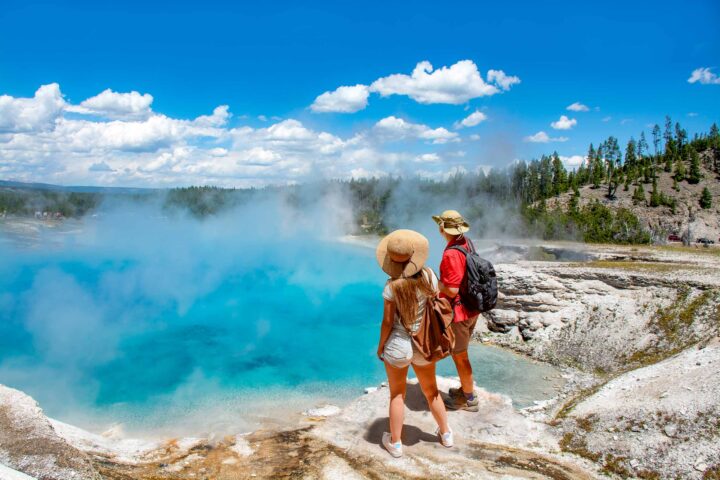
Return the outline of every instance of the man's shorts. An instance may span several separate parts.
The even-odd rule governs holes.
[[[475,328],[479,314],[466,320],[459,322],[452,322],[451,327],[455,336],[455,344],[452,353],[454,355],[462,353],[467,351],[471,337]]]

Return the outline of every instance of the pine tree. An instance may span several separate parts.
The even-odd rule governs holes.
[[[586,182],[587,172],[587,168],[586,166],[587,160],[583,159],[575,174],[573,179],[576,184],[580,185],[584,185]]]
[[[661,131],[659,125],[655,124],[652,131],[654,148],[655,155],[656,159],[659,155],[659,151],[660,137]]]
[[[561,161],[557,152],[554,152],[552,162],[552,193],[555,197],[561,193],[564,193],[567,189],[567,173]]]
[[[684,162],[680,156],[676,156],[675,166],[674,179],[676,182],[680,182],[685,179],[686,170],[685,167]]]
[[[617,138],[610,136],[606,142],[606,157],[608,161],[612,163],[615,168],[620,167],[622,160],[622,155],[621,150],[619,146]]]
[[[545,199],[548,198],[554,194],[553,189],[553,174],[552,165],[550,157],[542,156],[540,162],[540,192],[541,198]]]
[[[625,165],[633,169],[636,165],[637,159],[637,143],[632,136],[628,142],[626,147],[625,158]]]
[[[665,120],[665,127],[664,134],[663,134],[666,144],[667,145],[672,139],[673,141],[672,126],[672,122],[670,116],[666,115]]]
[[[625,155],[625,163],[624,161],[625,172],[629,179],[625,182],[634,181],[637,177],[637,171],[638,165],[636,151],[636,144],[635,140],[631,137],[627,145]]]
[[[714,124],[711,126],[709,134],[710,146],[714,148],[720,148],[720,132],[716,123],[712,123]]]
[[[574,217],[578,215],[579,211],[579,205],[580,193],[578,189],[574,189],[573,193],[570,198],[568,206],[568,213]]]
[[[609,199],[615,199],[615,193],[617,189],[619,182],[619,175],[620,171],[614,167],[613,163],[608,163],[608,177],[607,188],[608,188],[606,196]]]
[[[677,144],[678,152],[682,154],[685,146],[685,141],[687,137],[687,133],[680,125],[678,121],[675,125],[675,136]]]
[[[690,150],[691,163],[689,173],[687,177],[687,181],[691,184],[695,184],[699,183],[702,178],[702,174],[700,168],[700,161],[699,156],[696,150],[691,147]]]
[[[579,170],[578,171],[578,185],[585,185],[591,183],[592,179],[593,163],[595,155],[595,151],[592,143],[591,142],[588,152],[587,157],[583,161]]]
[[[596,151],[591,143],[588,154],[588,161],[591,166],[590,179],[592,183],[593,188],[598,189],[601,184],[605,174],[604,168],[602,162],[602,153],[600,148]]]
[[[664,157],[665,164],[663,169],[667,172],[671,172],[673,167],[675,156],[675,151],[674,140],[671,138],[666,144],[665,148]]]
[[[547,211],[547,203],[545,198],[541,198],[541,199],[537,207],[537,212],[540,213],[546,213]]]
[[[641,202],[645,202],[646,201],[644,189],[642,184],[641,182],[635,190],[632,197],[633,201],[637,204]]]
[[[643,182],[641,183],[649,183],[651,182],[651,178],[654,177],[653,171],[653,167],[648,166],[647,164],[644,168],[643,173]]]
[[[642,131],[639,138],[637,146],[637,155],[639,158],[643,158],[648,152],[649,147],[648,146],[644,132],[645,131]]]
[[[661,204],[661,200],[660,195],[658,191],[657,179],[653,177],[653,182],[652,186],[653,186],[650,199],[650,206],[652,207],[656,207],[660,205]]]
[[[703,189],[700,200],[700,207],[704,209],[710,209],[712,206],[712,196],[707,186]]]

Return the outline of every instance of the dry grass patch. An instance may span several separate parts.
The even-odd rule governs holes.
[[[634,271],[644,272],[663,273],[671,272],[679,270],[686,270],[699,271],[704,269],[691,264],[683,263],[661,262],[651,262],[620,260],[595,260],[590,262],[573,264],[573,266],[591,268],[614,269]]]
[[[648,249],[661,252],[674,252],[692,254],[699,254],[720,257],[720,246],[710,246],[706,247],[697,245],[698,246],[669,245],[656,245],[647,247]]]

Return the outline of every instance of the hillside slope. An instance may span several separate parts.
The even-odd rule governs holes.
[[[662,242],[671,234],[682,236],[687,235],[692,243],[703,236],[720,244],[720,178],[713,171],[701,166],[703,178],[697,185],[682,181],[677,183],[677,191],[674,187],[673,172],[658,171],[657,180],[658,191],[677,200],[675,212],[668,206],[650,207],[651,183],[643,184],[646,202],[634,201],[633,196],[638,186],[632,183],[626,191],[622,185],[615,192],[616,199],[611,200],[606,197],[607,190],[605,186],[596,189],[589,185],[579,188],[580,195],[579,208],[596,200],[613,209],[626,208],[633,212],[653,234],[653,239],[657,242]],[[566,210],[573,194],[569,191],[547,201],[548,208],[560,207]],[[701,193],[706,186],[712,195],[712,207],[708,209],[701,209],[700,204]]]

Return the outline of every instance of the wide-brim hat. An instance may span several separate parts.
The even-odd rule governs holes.
[[[392,232],[382,239],[376,249],[376,255],[378,263],[382,269],[392,278],[409,277],[415,274],[422,269],[428,258],[429,254],[429,242],[426,237],[416,231],[404,229],[400,229]]]
[[[460,213],[454,210],[447,210],[442,213],[443,214],[432,216],[433,220],[447,233],[451,235],[459,235],[469,231],[470,226]]]

